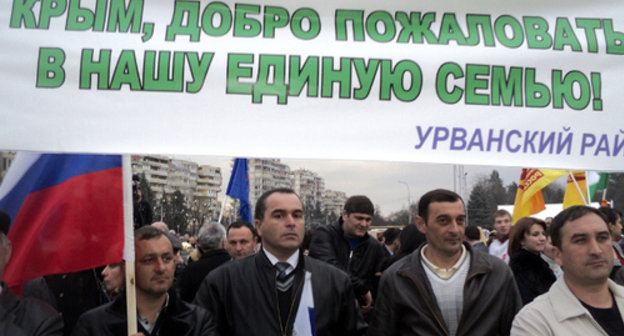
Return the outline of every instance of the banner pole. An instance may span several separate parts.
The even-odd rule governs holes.
[[[124,250],[123,254],[125,262],[126,303],[127,319],[127,325],[128,335],[132,335],[137,333],[136,299],[135,276],[135,262],[134,239],[132,179],[131,160],[129,155],[122,155],[122,162],[123,184],[124,214]]]

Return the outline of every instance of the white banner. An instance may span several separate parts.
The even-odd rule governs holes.
[[[621,170],[624,166],[624,92],[621,82],[624,77],[624,3],[620,1],[441,1],[433,3],[408,1],[336,1],[324,5],[301,1],[231,2],[140,0],[4,0],[0,15],[0,149],[75,152],[197,154],[262,157],[342,159],[453,163],[572,169]]]

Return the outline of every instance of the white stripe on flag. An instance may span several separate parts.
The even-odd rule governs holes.
[[[18,152],[2,182],[0,186],[0,199],[4,198],[17,184],[21,180],[23,176],[28,170],[37,160],[41,155],[40,153],[32,152]]]

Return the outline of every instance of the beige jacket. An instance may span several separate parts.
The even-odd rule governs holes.
[[[586,336],[603,335],[607,336],[607,334],[592,317],[570,290],[564,281],[564,277],[560,277],[552,286],[548,292],[538,297],[532,302],[524,307],[515,318],[512,324],[511,336],[563,335],[565,336],[572,335]],[[614,297],[621,316],[624,320],[624,287],[618,285],[608,279],[608,285]]]

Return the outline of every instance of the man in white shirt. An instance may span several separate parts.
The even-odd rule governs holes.
[[[563,211],[554,218],[550,228],[555,259],[562,267],[565,273],[552,286],[547,293],[538,297],[531,303],[524,307],[514,319],[511,335],[623,335],[624,327],[624,288],[617,285],[608,278],[614,263],[611,242],[611,237],[606,218],[597,209],[585,206],[573,206]]]
[[[236,336],[293,335],[365,335],[367,327],[359,310],[348,275],[328,263],[305,256],[300,249],[305,230],[304,210],[300,200],[293,190],[282,188],[266,192],[257,200],[254,216],[256,228],[262,242],[262,247],[258,253],[228,263],[211,272],[204,280],[195,298],[195,302],[209,309],[215,316],[220,335]]]
[[[496,231],[496,235],[489,245],[488,249],[490,254],[495,256],[499,258],[505,262],[505,263],[509,263],[508,246],[509,240],[508,240],[510,232],[512,225],[512,218],[509,212],[503,209],[495,211],[493,215],[494,227]]]

